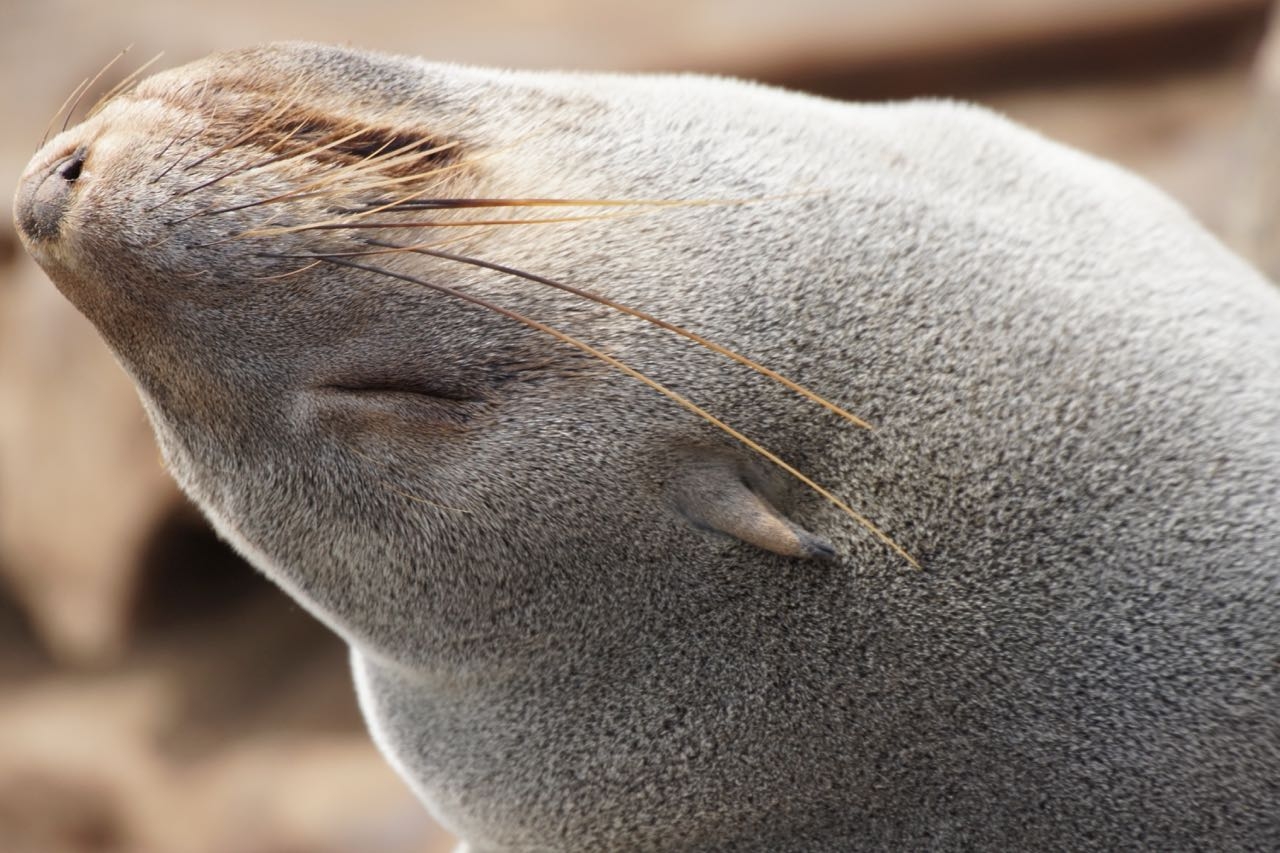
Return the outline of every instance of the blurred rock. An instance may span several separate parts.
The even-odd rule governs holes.
[[[62,778],[52,775],[43,767],[33,767],[27,771],[0,778],[0,843],[8,853],[50,853],[57,851],[123,851],[136,847],[121,821],[120,806],[112,793],[80,777]]]
[[[1055,87],[1051,95],[1037,90],[992,94],[982,99],[989,105],[1045,135],[1117,163],[1135,171],[1183,203],[1205,225],[1221,235],[1231,199],[1223,190],[1238,164],[1239,128],[1248,108],[1247,61],[1193,73],[1167,74]]]
[[[0,708],[0,849],[8,853],[226,853],[428,853],[450,849],[451,839],[437,828],[361,732],[325,736],[257,735],[195,762],[177,762],[157,748],[157,732],[173,722],[176,705],[170,689],[154,672],[122,679],[73,683],[57,679],[26,689],[22,699]]]
[[[0,713],[0,849],[17,853],[69,853],[81,851],[126,851],[153,849],[146,836],[150,822],[141,812],[161,808],[152,795],[164,787],[161,770],[144,753],[145,732],[164,714],[168,701],[162,686],[135,680],[129,683],[73,685],[62,682],[24,691],[22,696],[5,703]]]
[[[5,268],[0,283],[0,580],[28,612],[31,623],[58,660],[98,665],[116,658],[124,646],[130,608],[146,550],[159,527],[186,505],[161,465],[151,432],[131,383],[92,329],[25,256]]]
[[[1230,207],[1227,228],[1228,237],[1240,251],[1250,258],[1275,281],[1280,282],[1280,5],[1278,5],[1254,68],[1254,93],[1251,111],[1245,126],[1237,158],[1234,179],[1229,186]]]
[[[190,817],[201,826],[217,827],[212,834],[200,840],[175,837],[165,850],[216,853],[220,851],[313,851],[317,853],[427,853],[451,850],[453,841],[434,826],[423,808],[363,738],[349,736],[344,738],[316,739],[282,738],[271,742],[246,744],[186,773],[180,784],[190,787],[184,801],[204,812]]]
[[[0,270],[16,260],[21,249],[14,225],[9,218],[0,217]]]
[[[179,619],[143,630],[146,651],[134,649],[117,668],[93,673],[25,672],[0,676],[0,851],[7,853],[429,853],[450,849],[451,842],[375,750],[358,719],[342,644],[263,579],[234,561],[223,566],[246,594],[199,609],[190,602],[173,602]]]

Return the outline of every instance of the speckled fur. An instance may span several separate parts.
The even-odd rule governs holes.
[[[95,322],[137,382],[174,475],[231,543],[351,644],[361,703],[376,741],[437,817],[476,852],[517,850],[1280,849],[1280,296],[1172,202],[1136,178],[967,105],[938,102],[856,107],[716,78],[511,73],[447,66],[310,45],[282,45],[229,54],[157,76],[51,142],[32,163],[17,202],[20,224],[49,166],[83,143],[88,159],[56,236],[27,242],[62,290]],[[394,264],[555,322],[674,385],[846,496],[923,562],[919,573],[804,488],[785,488],[776,499],[789,518],[834,542],[841,556],[831,563],[787,559],[691,526],[665,497],[690,450],[747,455],[719,433],[635,382],[513,322],[405,283],[331,266],[264,281],[299,264],[258,256],[263,240],[220,241],[264,217],[260,209],[166,225],[180,214],[268,195],[292,173],[250,174],[147,209],[246,155],[155,177],[237,123],[238,91],[282,93],[298,82],[316,111],[415,120],[461,145],[472,167],[449,180],[473,196],[746,200],[570,224],[502,227],[472,236],[468,252],[601,291],[748,353],[875,422],[877,432],[854,429],[741,368],[668,335],[532,284],[425,257]],[[474,392],[457,430],[415,426],[414,413],[314,393],[317,376],[375,362]],[[319,237],[303,232],[274,240],[276,250],[309,249]]]

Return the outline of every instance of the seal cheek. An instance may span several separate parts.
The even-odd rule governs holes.
[[[15,201],[15,219],[20,230],[29,243],[35,243],[50,240],[58,236],[70,202],[74,186],[80,179],[85,159],[85,150],[83,145],[70,155],[55,163],[50,168],[27,179],[20,188]]]

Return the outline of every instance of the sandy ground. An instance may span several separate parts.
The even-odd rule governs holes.
[[[18,247],[8,217],[2,217],[0,238],[0,852],[163,851],[202,853],[447,851],[452,844],[374,751],[358,719],[341,644],[211,538],[165,477],[131,388],[95,337]],[[458,61],[536,67],[705,70],[752,76],[844,97],[939,94],[980,99],[1053,137],[1130,166],[1176,195],[1212,227],[1224,228],[1250,177],[1241,137],[1250,106],[1250,60],[1261,32],[1263,4],[1252,0],[822,0],[628,4],[566,0],[400,4],[377,0],[355,8],[327,2],[82,3],[6,1],[0,39],[0,195],[8,199],[50,116],[70,91],[126,44],[136,47],[103,81],[104,87],[162,49],[166,66],[218,49],[284,37],[337,41]]]

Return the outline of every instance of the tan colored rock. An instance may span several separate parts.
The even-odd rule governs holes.
[[[0,580],[25,609],[35,629],[58,659],[79,663],[99,663],[114,659],[125,643],[130,605],[145,553],[157,528],[186,505],[162,467],[149,427],[134,390],[94,331],[24,255],[8,266],[0,283]]]
[[[1254,72],[1254,95],[1251,112],[1244,129],[1233,182],[1229,185],[1228,206],[1228,236],[1238,249],[1251,259],[1275,281],[1280,282],[1280,4],[1274,9],[1268,33],[1259,51]]]
[[[163,670],[149,670],[108,678],[50,678],[26,685],[21,697],[0,702],[0,849],[8,853],[269,853],[292,850],[310,853],[445,853],[453,841],[435,825],[361,732],[317,735],[258,734],[190,761],[164,751],[164,734],[178,724],[181,708]]]
[[[987,104],[1045,135],[1132,169],[1185,205],[1208,228],[1222,234],[1226,212],[1224,186],[1230,183],[1232,169],[1238,165],[1239,127],[1248,110],[1247,64],[1239,63],[1192,74],[1117,82],[1095,82],[1056,89],[1050,97],[1040,90],[998,95],[987,99]]]
[[[0,849],[14,853],[78,853],[82,851],[142,851],[154,848],[147,830],[164,808],[151,794],[165,788],[162,768],[145,752],[146,735],[172,707],[172,696],[153,681],[134,679],[127,682],[80,684],[57,679],[21,693],[0,706]]]

